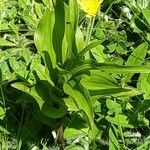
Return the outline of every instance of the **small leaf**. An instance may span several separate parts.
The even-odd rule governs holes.
[[[147,43],[143,43],[140,45],[135,49],[133,51],[129,57],[125,64],[127,66],[133,66],[136,65],[134,66],[141,65],[143,63],[146,56],[148,50],[148,46]],[[122,81],[127,82],[128,82],[130,78],[131,78],[133,74],[132,73],[127,75],[122,79]]]
[[[76,44],[78,52],[79,54],[83,48],[85,44],[84,41],[84,37],[82,32],[80,28],[78,26],[76,33]]]
[[[83,55],[90,50],[103,42],[103,40],[95,40],[93,41],[88,45],[84,48],[83,48],[79,54],[79,57],[85,56]]]
[[[1,106],[0,109],[0,118],[2,121],[5,116],[5,112],[3,108]]]
[[[115,124],[119,126],[119,125],[123,127],[132,128],[134,128],[134,126],[129,123],[129,121],[128,117],[122,114],[117,114],[119,115],[115,115],[115,117],[106,116],[105,119],[111,123]]]
[[[122,109],[120,104],[115,101],[111,100],[112,99],[107,99],[106,101],[106,105],[109,110],[108,112],[109,114],[118,113],[116,114],[122,113]]]
[[[0,38],[0,46],[11,46],[9,47],[15,46],[15,44],[6,40],[2,38]]]
[[[84,128],[86,129],[81,129],[82,130],[71,128],[67,128],[66,130],[65,128],[64,135],[65,139],[69,139],[67,140],[72,139],[79,138],[86,135],[86,133],[88,130],[89,129]],[[87,131],[85,132],[84,130],[85,130]]]
[[[143,14],[145,18],[149,25],[150,25],[150,10],[146,8],[142,9]]]

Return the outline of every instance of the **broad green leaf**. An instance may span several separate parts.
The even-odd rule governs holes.
[[[20,66],[18,62],[14,57],[10,57],[9,60],[10,65],[13,70],[16,71],[20,69]]]
[[[84,47],[85,45],[84,39],[84,36],[80,28],[78,27],[77,26],[76,35],[76,44],[78,52],[79,54]]]
[[[117,87],[119,88],[110,88],[99,90],[91,90],[89,91],[91,96],[94,98],[95,97],[96,99],[96,97],[98,98],[103,96],[107,96],[120,97],[130,96],[134,96],[138,95],[143,94],[143,93],[134,88],[130,87],[119,87],[121,88]]]
[[[88,45],[80,51],[79,56],[80,57],[84,56],[84,54],[88,52],[88,51],[102,43],[104,40],[103,39],[101,40],[95,40],[90,42],[89,45]]]
[[[64,132],[64,137],[69,140],[69,139],[73,139],[82,137],[86,135],[88,131],[88,128],[84,128],[79,130],[79,129],[70,128],[66,128]]]
[[[92,142],[94,140],[99,136],[100,137],[101,136],[101,132],[94,123],[91,131],[90,129],[88,133],[87,133],[89,138]]]
[[[68,53],[69,53],[68,50],[68,43],[66,34],[67,34],[65,29],[65,33],[64,38],[62,42],[62,52],[63,50],[62,55],[62,63],[64,64],[66,60],[67,60],[69,56]]]
[[[33,87],[29,87],[23,83],[13,83],[12,86],[17,89],[22,91],[32,96],[37,102],[39,106],[39,107],[43,114],[51,118],[57,118],[61,117],[65,115],[67,111],[67,109],[65,105],[62,105],[62,98],[59,104],[57,100],[56,101],[52,99],[53,98],[49,95],[50,93],[51,92],[47,90],[50,90],[46,88],[44,84],[40,84],[38,83],[34,86]]]
[[[75,41],[76,43],[76,38],[75,36],[77,28],[78,20],[78,7],[77,0],[73,0],[75,1],[69,1],[69,4],[66,9],[66,33],[65,37],[66,35],[66,40],[68,44],[68,54],[66,55],[70,55],[70,57],[78,56],[77,55],[77,49],[76,45]]]
[[[36,63],[36,65],[32,68],[34,72],[35,71],[40,80],[47,80],[53,87],[54,85],[54,84],[49,77],[46,71],[46,69],[42,64],[38,63]]]
[[[106,101],[106,105],[109,110],[108,112],[109,114],[118,113],[116,114],[121,113],[122,113],[122,109],[120,104],[115,101],[111,100],[112,99],[107,99]]]
[[[119,126],[119,125],[123,127],[132,128],[134,128],[134,126],[129,123],[129,121],[128,117],[122,114],[117,114],[119,115],[115,115],[115,117],[112,117],[108,115],[104,118],[109,122],[113,124],[115,124]]]
[[[34,39],[34,41],[39,53],[41,53],[45,51],[49,54],[49,60],[48,60],[51,65],[49,65],[53,68],[55,68],[56,64],[56,54],[53,47],[53,30],[55,22],[55,16],[54,11],[51,11],[47,9],[43,15],[42,19],[41,19],[35,32]],[[52,68],[48,68],[50,69]],[[50,71],[52,70],[48,70]]]
[[[15,44],[9,41],[2,38],[0,38],[0,46],[8,46],[12,47],[13,46],[17,46]]]
[[[142,64],[146,55],[148,50],[148,46],[147,43],[142,43],[142,44],[138,46],[138,47],[134,49],[132,53],[130,55],[128,59],[125,64],[127,66],[134,66],[135,65],[136,66]]]
[[[64,98],[64,101],[67,107],[68,107],[68,111],[78,111],[78,108],[73,98],[69,96],[70,97]]]
[[[86,89],[82,87],[73,81],[68,81],[64,86],[64,90],[66,94],[67,94],[73,98],[79,110],[82,110],[86,116],[88,122],[91,127],[92,127],[94,119],[94,117],[92,105],[88,91],[86,91]]]
[[[142,91],[144,92],[144,98],[146,99],[150,98],[150,74],[141,74],[139,79],[138,88]]]
[[[22,51],[23,57],[27,65],[30,63],[30,53],[29,49],[25,48],[23,48],[23,53]]]
[[[17,25],[16,25],[11,21],[9,24],[9,25],[14,32],[17,36],[17,38],[19,38],[19,34]]]
[[[35,11],[38,17],[41,18],[42,18],[43,14],[43,10],[42,12],[43,8],[42,10],[42,5],[37,2],[35,2]]]
[[[150,67],[145,65],[135,66],[126,66],[114,64],[98,63],[93,60],[85,60],[87,61],[82,61],[78,63],[77,64],[74,68],[70,70],[70,73],[73,75],[81,74],[82,73],[89,70],[94,70],[98,69],[109,73],[150,73]]]
[[[142,11],[145,18],[149,25],[150,25],[150,10],[146,8],[145,7]]]
[[[19,77],[24,79],[25,77],[26,79],[26,76],[28,73],[26,69],[26,67],[25,63],[24,63],[17,61],[15,57],[10,57],[9,60],[10,67],[11,67],[15,74]]]
[[[91,70],[90,73],[90,75],[83,76],[83,78],[81,80],[81,84],[85,86],[88,90],[99,90],[104,89],[117,88],[119,87],[115,80],[107,73],[103,72],[99,70]]]
[[[135,49],[133,51],[129,57],[125,64],[127,66],[133,66],[136,65],[134,66],[141,65],[144,61],[144,57],[145,59],[148,50],[148,46],[147,43],[143,43],[140,45]],[[129,74],[125,76],[122,80],[122,81],[126,82],[130,80],[130,79],[133,74]]]
[[[109,64],[99,64],[101,65],[96,65],[93,67],[97,67],[95,68],[111,73],[132,73],[130,72],[135,73],[149,73],[150,71],[150,69],[149,71],[150,67],[145,66],[147,65],[133,66],[124,66],[112,64],[113,65]]]
[[[120,148],[118,140],[118,135],[116,131],[115,132],[115,128],[113,125],[111,128],[110,126],[109,133],[109,150],[119,150]]]
[[[117,43],[111,43],[107,46],[110,51],[111,52],[115,51],[117,47]]]
[[[68,20],[69,21],[70,21],[73,31],[76,31],[78,23],[79,12],[78,11],[78,5],[77,0],[72,0],[74,1],[69,1],[69,3],[68,8],[69,6],[67,14]]]
[[[72,1],[67,1],[64,5],[64,2],[59,0],[55,3],[59,6],[55,8],[56,17],[55,22],[56,25],[57,23],[57,28],[54,28],[54,33],[56,33],[57,34],[53,34],[53,40],[55,51],[57,55],[57,60],[61,60],[59,62],[63,63],[64,64],[67,60],[76,56],[77,54],[76,42],[75,37],[76,30],[77,26],[78,18],[78,7],[77,2],[76,0]],[[59,10],[61,9],[62,11]],[[61,21],[62,23],[59,22]],[[61,8],[58,8],[59,7]]]
[[[108,55],[103,52],[104,50],[104,46],[100,45],[99,45],[95,47],[93,47],[91,51],[92,55],[98,63],[103,63],[108,60],[109,62],[110,60],[110,59]]]
[[[137,0],[138,5],[143,8],[145,8],[149,6],[150,2],[150,0]]]
[[[55,9],[55,22],[53,19],[54,23],[53,21],[54,25],[53,30],[52,41],[49,42],[52,42],[54,50],[56,54],[56,61],[60,63],[62,63],[62,52],[63,54],[62,46],[62,42],[64,37],[65,31],[65,13],[64,4],[63,0],[56,0]],[[50,26],[49,28],[51,28]]]

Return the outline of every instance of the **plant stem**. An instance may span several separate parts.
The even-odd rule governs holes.
[[[88,22],[87,32],[86,39],[86,46],[88,44],[91,38],[93,28],[95,21],[95,17],[91,18],[87,18],[89,19]]]
[[[57,136],[57,142],[60,149],[60,150],[64,150],[65,141],[64,140],[64,134],[63,123],[61,119],[58,119],[55,125],[55,129]]]

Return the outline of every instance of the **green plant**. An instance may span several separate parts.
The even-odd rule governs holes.
[[[58,142],[60,145],[60,147],[64,147],[63,135],[62,131],[63,121],[64,116],[66,115],[68,110],[71,112],[75,111],[79,111],[82,115],[86,119],[88,127],[86,132],[87,136],[89,132],[93,133],[95,129],[94,120],[94,106],[98,99],[102,96],[111,96],[115,97],[126,96],[134,96],[142,93],[136,89],[126,85],[120,85],[115,78],[114,74],[141,73],[149,73],[150,69],[147,65],[137,66],[136,67],[137,63],[133,64],[121,65],[106,63],[98,63],[95,59],[94,60],[91,53],[90,59],[86,59],[85,54],[93,48],[94,48],[103,42],[102,40],[96,40],[92,41],[87,45],[85,46],[84,37],[81,31],[78,26],[78,8],[77,1],[70,1],[66,2],[62,0],[56,0],[53,4],[51,3],[49,8],[47,8],[36,29],[34,41],[37,48],[38,52],[42,57],[42,62],[31,63],[30,69],[35,77],[35,79],[32,83],[30,79],[25,82],[13,83],[12,86],[30,95],[35,99],[39,106],[40,111],[49,118],[53,118],[57,120],[58,127],[56,127],[57,132],[59,133],[58,138]],[[125,149],[125,144],[122,131],[122,126],[130,126],[128,121],[126,122],[127,117],[121,114],[115,110],[116,114],[116,119],[106,115],[106,120],[107,120],[118,125],[120,136],[122,137],[122,141]],[[143,43],[135,52],[143,49],[147,50],[147,45]],[[89,139],[93,140],[95,136],[89,135]],[[110,136],[114,137],[112,131],[110,128]],[[123,120],[123,125],[119,120]]]
[[[150,70],[149,63],[149,0],[127,1],[119,0],[111,1],[113,0],[104,1],[101,7],[101,12],[95,17],[90,19],[85,17],[85,14],[80,11],[76,0],[26,0],[28,1],[20,0],[18,1],[14,0],[8,5],[7,0],[1,2],[0,12],[4,15],[1,15],[0,52],[0,141],[1,149],[62,149],[70,150],[79,149],[84,150],[111,149],[148,149],[149,145],[149,136],[150,132],[149,127],[149,108],[150,104],[149,99],[149,74]]]

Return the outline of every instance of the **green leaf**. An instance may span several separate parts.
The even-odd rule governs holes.
[[[70,71],[71,74],[74,75],[80,74],[86,71],[90,70],[94,70],[98,69],[109,73],[150,73],[150,67],[145,65],[135,66],[126,66],[114,64],[98,63],[93,60],[88,60],[84,61],[78,62],[76,66],[72,69]]]
[[[148,7],[150,3],[150,0],[139,0],[137,1],[138,5],[138,7],[139,5],[142,9]]]
[[[76,39],[75,35],[76,33],[78,22],[78,7],[77,0],[73,0],[75,1],[69,1],[69,3],[66,9],[66,33],[65,35],[68,46],[68,51],[67,55],[71,57],[73,57],[77,56],[77,52]]]
[[[93,97],[97,97],[98,98],[104,96],[108,96],[119,97],[134,96],[142,94],[143,93],[137,90],[137,89],[130,87],[119,87],[121,88],[117,87],[119,88],[110,88],[99,90],[91,90],[89,91],[91,96]]]
[[[89,90],[97,90],[104,89],[117,88],[119,87],[115,80],[107,73],[103,72],[99,70],[91,70],[90,73],[91,74],[87,76],[87,75],[82,77],[81,82],[81,84],[87,88]]]
[[[36,65],[32,68],[36,73],[39,79],[42,80],[47,80],[53,87],[54,84],[49,77],[49,76],[46,71],[46,69],[42,64],[38,63],[36,63]]]
[[[88,128],[82,129],[81,130],[72,128],[67,128],[66,130],[65,128],[64,135],[65,139],[69,139],[67,140],[72,139],[73,139],[81,137],[86,135],[86,133],[88,130]]]
[[[118,140],[118,135],[116,131],[116,129],[113,125],[111,128],[110,126],[109,133],[109,150],[117,150],[118,149],[119,150],[120,148]]]
[[[3,108],[1,106],[0,109],[0,118],[2,121],[5,116],[5,112]]]
[[[63,101],[62,99],[56,100],[57,99],[53,100],[53,99],[49,94],[51,93],[49,88],[48,90],[47,87],[47,80],[45,84],[45,82],[41,83],[38,82],[35,86],[32,87],[28,87],[26,84],[22,83],[13,83],[12,86],[17,89],[22,91],[30,95],[35,99],[39,106],[39,107],[43,114],[51,118],[59,118],[65,115],[67,111],[67,107],[64,105],[66,104],[62,105]],[[60,103],[57,102],[60,100]]]
[[[42,18],[43,14],[43,10],[42,12],[43,8],[42,10],[42,5],[37,2],[35,2],[35,11],[38,17],[41,18]],[[41,2],[42,2],[42,1],[41,0]]]
[[[115,115],[115,117],[112,117],[108,115],[104,118],[109,122],[113,124],[115,124],[119,126],[130,128],[134,128],[134,126],[129,123],[129,121],[128,117],[122,114],[117,114],[119,115]]]
[[[78,23],[79,15],[78,5],[77,0],[72,0],[74,1],[69,1],[69,3],[68,8],[69,6],[67,14],[68,20],[71,24],[73,31],[76,31]]]
[[[106,105],[109,110],[108,112],[109,114],[118,113],[116,114],[121,113],[122,113],[122,109],[120,104],[115,101],[111,100],[112,99],[107,99],[106,101]]]
[[[0,133],[5,134],[10,134],[10,132],[4,128],[4,127],[0,125]]]
[[[124,66],[112,64],[113,65],[109,64],[100,64],[102,65],[97,65],[96,67],[96,65],[94,66],[98,69],[111,73],[132,73],[130,72],[135,73],[148,73],[150,72],[149,68],[150,70],[150,67],[145,66],[147,65],[135,66]]]
[[[147,43],[143,43],[140,45],[135,49],[133,51],[129,57],[125,64],[127,66],[134,66],[141,65],[143,63],[146,56],[148,50],[148,46]],[[130,80],[130,79],[133,74],[129,74],[125,76],[122,80],[122,81],[126,82]]]
[[[65,103],[68,108],[68,111],[78,111],[78,108],[73,98],[69,96],[70,97],[64,98],[63,98]]]
[[[149,149],[150,141],[150,137],[149,137],[147,138],[146,138],[140,146],[138,146],[136,150],[148,150]]]
[[[141,74],[139,78],[138,88],[142,91],[144,92],[144,98],[146,99],[150,98],[150,74]]]
[[[49,54],[49,60],[48,60],[51,64],[50,66],[54,68],[56,67],[56,54],[53,47],[53,30],[55,22],[55,16],[54,11],[51,11],[47,9],[43,15],[43,17],[41,19],[35,32],[34,39],[34,41],[39,53],[41,53],[45,51]]]
[[[15,44],[6,40],[2,38],[0,38],[0,46],[11,46],[9,47],[15,46]]]
[[[85,44],[84,41],[84,36],[80,28],[78,27],[77,26],[76,37],[76,44],[78,52],[79,53],[80,53],[82,49],[83,49]]]
[[[9,25],[14,32],[17,36],[17,38],[19,38],[19,34],[17,25],[16,25],[11,21],[9,24]]]
[[[67,150],[84,150],[86,149],[79,145],[71,145],[69,146],[68,146],[64,149]]]
[[[68,81],[64,86],[64,90],[66,94],[67,94],[73,98],[78,108],[78,109],[83,111],[87,119],[88,124],[89,122],[90,127],[92,127],[94,119],[94,117],[92,105],[90,98],[90,96],[87,90],[77,83],[73,81]]]
[[[30,53],[29,49],[25,48],[23,48],[23,54],[22,52],[23,56],[23,57],[27,65],[30,63]]]
[[[80,57],[84,56],[84,54],[90,50],[103,42],[105,40],[101,39],[103,40],[95,40],[89,43],[91,44],[88,45],[80,51],[79,56]]]
[[[98,63],[103,63],[108,60],[109,62],[109,58],[110,59],[108,55],[104,53],[104,46],[100,45],[97,46],[93,48],[92,49],[91,51],[92,55]]]
[[[56,0],[55,9],[55,18],[53,30],[52,41],[54,50],[56,54],[56,58],[57,62],[62,63],[62,52],[63,54],[62,46],[62,42],[64,37],[65,31],[65,15],[64,4],[63,0]],[[49,28],[51,28],[50,26]]]
[[[142,9],[143,14],[145,18],[149,25],[150,25],[150,10],[146,8]]]

